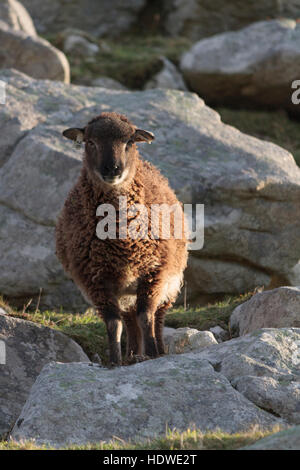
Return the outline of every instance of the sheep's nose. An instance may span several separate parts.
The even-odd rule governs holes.
[[[114,164],[116,165],[109,166],[105,166],[105,175],[111,177],[120,176],[122,172],[122,169],[120,165]]]

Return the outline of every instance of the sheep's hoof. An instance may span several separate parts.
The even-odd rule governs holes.
[[[108,365],[108,366],[109,369],[113,369],[117,367],[119,367],[123,364],[119,363],[110,362]]]
[[[118,367],[122,365],[122,358],[118,356],[114,356],[116,357],[111,357],[109,363],[109,367],[112,368]]]
[[[162,356],[166,354],[166,349],[164,344],[158,343],[157,346],[157,348],[159,356]]]

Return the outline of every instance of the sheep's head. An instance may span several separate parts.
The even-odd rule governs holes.
[[[136,159],[136,142],[146,142],[151,143],[155,136],[150,132],[141,129],[137,129],[126,117],[120,114],[104,112],[90,121],[85,128],[72,128],[66,129],[63,133],[64,136],[72,140],[85,143],[85,162],[90,170],[95,176],[109,185],[118,185],[128,180],[133,176]]]

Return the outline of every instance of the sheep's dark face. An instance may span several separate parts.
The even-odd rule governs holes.
[[[134,174],[134,170],[136,149],[135,142],[146,142],[150,143],[154,138],[152,133],[137,128],[124,116],[114,113],[103,113],[91,121],[84,129],[72,128],[64,131],[63,135],[73,140],[85,142],[86,163],[89,169],[101,180],[110,185],[118,185],[128,180]]]

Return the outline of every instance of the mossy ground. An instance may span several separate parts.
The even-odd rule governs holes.
[[[165,436],[146,440],[135,443],[131,442],[127,442],[120,439],[115,439],[107,443],[100,442],[98,443],[79,446],[70,446],[61,449],[76,450],[170,450],[236,450],[253,443],[262,438],[279,431],[279,427],[275,427],[272,431],[266,431],[254,428],[246,432],[232,434],[224,433],[221,431],[209,432],[204,434],[197,430],[193,430],[189,429],[182,433],[174,431],[167,431]],[[0,444],[0,450],[49,450],[54,448],[43,446],[37,446],[34,442],[30,441],[19,443],[11,441],[2,441]]]

